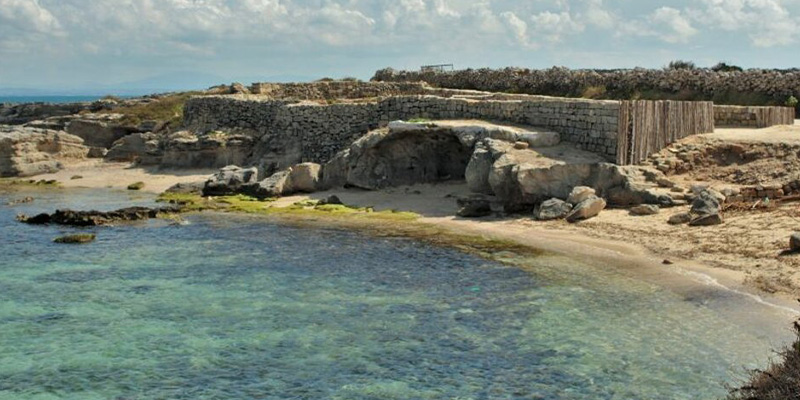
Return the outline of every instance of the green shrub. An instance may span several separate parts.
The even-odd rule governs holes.
[[[740,72],[744,70],[741,67],[733,65],[730,65],[725,62],[719,62],[710,69],[716,72]]]
[[[674,60],[667,65],[666,69],[671,70],[679,70],[684,69],[689,70],[693,70],[697,68],[694,62],[682,60]]]
[[[798,100],[795,96],[791,96],[785,101],[785,105],[788,107],[791,107],[796,108],[798,104]]]

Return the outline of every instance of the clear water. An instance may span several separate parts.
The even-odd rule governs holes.
[[[17,104],[22,103],[65,103],[86,102],[90,102],[98,100],[104,96],[94,96],[90,95],[80,96],[71,95],[69,96],[0,96],[0,104],[5,103]]]
[[[0,399],[714,399],[725,395],[724,383],[742,378],[744,368],[762,365],[774,344],[768,335],[754,334],[698,301],[625,276],[560,257],[547,256],[531,261],[532,268],[525,270],[405,239],[371,238],[347,231],[285,227],[242,216],[210,214],[191,216],[189,225],[173,226],[160,222],[97,229],[97,243],[69,247],[52,243],[53,238],[73,228],[24,226],[13,221],[16,213],[50,210],[64,204],[78,208],[106,208],[152,201],[147,195],[123,192],[77,191],[34,194],[35,203],[10,207],[3,205],[24,193],[0,194],[0,352]]]

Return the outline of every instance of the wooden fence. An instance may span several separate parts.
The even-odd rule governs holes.
[[[795,114],[795,109],[791,107],[736,106],[720,105],[714,105],[715,126],[741,127],[764,128],[777,125],[790,125],[794,124]]]
[[[640,100],[636,101],[620,101],[619,130],[617,139],[617,165],[628,165],[638,163],[676,141],[689,136],[702,133],[710,133],[714,131],[714,107],[712,102],[674,101],[656,101]]]

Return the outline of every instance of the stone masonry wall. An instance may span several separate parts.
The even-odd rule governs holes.
[[[742,127],[763,128],[781,124],[790,125],[794,123],[794,109],[787,107],[764,107],[742,106],[715,105],[714,110],[715,126]]]
[[[319,81],[308,83],[254,83],[249,88],[252,94],[269,96],[278,99],[311,100],[359,99],[403,95],[417,95],[424,94],[427,86],[419,82],[372,82],[350,81]]]
[[[388,97],[376,102],[349,104],[321,105],[275,101],[256,96],[206,96],[189,99],[184,110],[185,126],[198,133],[235,128],[254,130],[261,138],[254,155],[257,159],[271,158],[280,160],[275,167],[302,161],[325,162],[370,130],[383,126],[394,120],[408,120],[416,118],[441,119],[478,119],[531,125],[561,133],[563,141],[572,143],[583,149],[602,155],[610,161],[615,160],[619,102],[553,98],[533,96],[526,100],[505,101],[499,100],[482,101],[428,96],[408,96]]]

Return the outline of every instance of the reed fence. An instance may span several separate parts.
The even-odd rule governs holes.
[[[617,139],[617,164],[622,165],[636,164],[678,140],[695,134],[710,133],[714,131],[714,106],[712,102],[676,101],[660,101],[638,100],[636,101],[620,101],[619,130]]]

